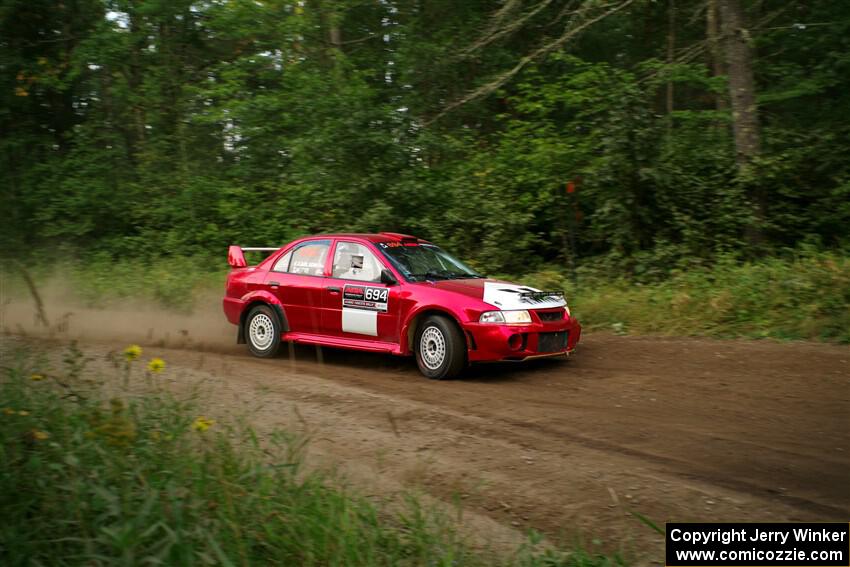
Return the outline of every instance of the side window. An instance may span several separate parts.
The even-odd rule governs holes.
[[[328,252],[329,245],[329,241],[312,241],[304,244],[295,249],[292,253],[291,260],[289,264],[289,273],[304,275],[320,276],[324,275],[324,267]]]
[[[290,260],[292,255],[292,251],[285,254],[277,261],[271,271],[282,272],[287,272],[289,268]]]
[[[333,263],[332,276],[336,278],[348,279],[358,281],[378,283],[381,278],[381,265],[370,250],[365,246],[360,244],[347,242],[337,242]]]

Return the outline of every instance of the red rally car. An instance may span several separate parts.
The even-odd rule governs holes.
[[[228,276],[223,307],[228,320],[238,326],[238,343],[246,343],[256,357],[273,357],[283,341],[403,355],[414,354],[421,373],[432,379],[456,377],[468,363],[481,361],[522,360],[534,357],[566,355],[574,349],[581,335],[581,324],[571,315],[562,292],[549,292],[485,278],[430,242],[398,233],[317,235],[300,239],[279,248],[245,248],[230,246],[228,260],[232,270]],[[248,266],[242,250],[259,250],[274,252],[257,266]]]

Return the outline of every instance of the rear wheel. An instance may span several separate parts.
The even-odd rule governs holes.
[[[415,340],[415,350],[416,360],[421,373],[430,379],[446,379],[456,377],[464,367],[466,360],[466,343],[460,330],[454,322],[443,316],[428,316],[419,326]]]
[[[268,305],[259,305],[249,312],[245,325],[245,333],[249,349],[254,356],[261,357],[273,357],[277,353],[281,343],[281,327],[277,314]]]

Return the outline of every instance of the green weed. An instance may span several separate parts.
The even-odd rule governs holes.
[[[562,272],[548,270],[529,275],[522,279],[529,284],[548,289],[565,289],[575,314],[587,328],[634,334],[698,335],[730,338],[734,337],[820,340],[850,343],[850,257],[831,253],[800,252],[789,258],[770,258],[756,262],[740,263],[730,258],[722,258],[712,266],[675,271],[660,281],[637,282],[620,278],[613,280],[590,268],[580,271],[575,283]]]
[[[25,352],[5,355],[0,388],[0,497],[0,565],[34,565],[479,565],[508,564],[534,566],[622,564],[619,559],[576,552],[521,550],[507,559],[471,550],[447,520],[412,500],[402,513],[390,513],[343,489],[325,474],[302,469],[303,441],[281,429],[261,440],[249,425],[227,423],[202,415],[194,399],[182,400],[156,387],[135,388],[136,395],[112,395],[126,379],[150,378],[134,346],[113,361],[114,375],[101,378],[86,368],[90,360],[74,346],[69,349],[62,370],[52,371],[44,359]]]

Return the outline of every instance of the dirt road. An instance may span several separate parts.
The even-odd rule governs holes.
[[[198,375],[211,384],[210,414],[244,408],[262,429],[278,425],[304,427],[313,439],[312,450],[326,463],[336,463],[369,494],[380,495],[403,489],[417,488],[443,501],[461,503],[464,513],[516,531],[532,527],[556,538],[603,539],[606,550],[623,546],[660,559],[663,542],[629,513],[633,510],[660,524],[666,521],[737,521],[848,520],[850,508],[850,347],[815,344],[628,337],[587,333],[577,355],[568,361],[542,360],[524,364],[484,365],[473,368],[463,379],[438,383],[420,377],[412,360],[335,350],[298,347],[274,360],[253,359],[236,345],[201,349],[148,349],[166,359],[171,376]]]

